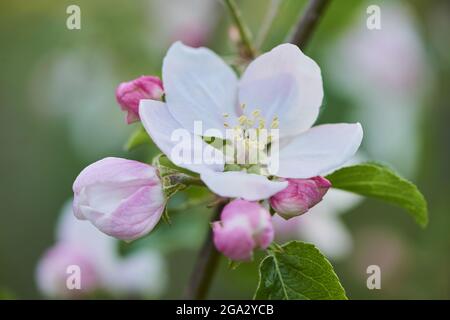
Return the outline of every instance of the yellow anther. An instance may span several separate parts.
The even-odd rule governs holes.
[[[227,113],[223,113],[223,117],[227,118],[228,116],[229,118],[229,114]]]
[[[229,128],[229,124],[228,123],[224,123],[224,127],[227,128]]]
[[[252,115],[256,118],[260,117],[261,113],[262,112],[258,109],[255,109],[252,113]]]
[[[244,103],[242,105],[241,103],[241,108],[243,111],[246,107],[246,104]]]
[[[240,125],[241,125],[245,124],[248,119],[247,116],[243,115],[241,115],[238,119]]]
[[[260,119],[259,122],[259,127],[257,128],[261,129],[264,129],[265,127],[265,120],[264,119]]]
[[[279,123],[278,119],[274,119],[271,124],[271,128],[273,129],[277,129],[279,127]]]

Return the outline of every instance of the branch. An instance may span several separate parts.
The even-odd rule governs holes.
[[[243,49],[241,54],[243,57],[251,60],[255,58],[256,54],[253,46],[251,40],[251,35],[249,30],[242,18],[241,13],[234,0],[224,0],[225,3],[238,30],[240,35],[240,39],[242,43]]]
[[[295,31],[290,41],[289,42],[297,45],[302,49],[305,47],[308,41],[311,37],[316,27],[318,22],[323,14],[330,0],[310,0],[310,1],[304,13],[299,20],[295,29]]]
[[[212,278],[217,268],[220,256],[219,252],[215,249],[213,241],[213,233],[212,228],[209,228],[208,234],[199,253],[187,287],[184,294],[184,298],[190,300],[197,300],[204,299],[208,292]],[[219,220],[221,212],[225,204],[223,201],[216,206],[215,211],[212,217],[211,222]]]

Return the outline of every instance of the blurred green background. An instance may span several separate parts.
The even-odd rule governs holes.
[[[171,42],[178,39],[210,47],[226,57],[236,52],[228,38],[230,22],[222,2],[213,0],[159,1],[146,0],[126,1],[50,1],[2,0],[0,4],[0,135],[2,150],[0,160],[0,291],[2,296],[17,298],[41,298],[34,280],[35,266],[41,255],[54,241],[54,228],[62,205],[72,194],[72,181],[87,164],[106,156],[118,156],[144,160],[150,152],[140,149],[127,154],[122,147],[135,125],[127,126],[114,97],[116,84],[144,74],[160,74],[161,60]],[[419,186],[429,202],[430,225],[422,231],[402,210],[373,200],[366,200],[342,217],[353,238],[353,249],[349,255],[333,263],[351,299],[450,299],[450,147],[450,107],[450,44],[447,37],[450,26],[450,3],[446,1],[332,1],[306,52],[321,66],[324,79],[325,99],[320,122],[361,121],[366,134],[363,146],[365,158],[387,162]],[[412,59],[413,66],[420,64],[413,84],[385,88],[386,82],[382,78],[370,79],[352,55],[363,51],[361,46],[379,45],[371,40],[356,43],[354,50],[341,50],[346,38],[366,16],[366,7],[371,4],[379,4],[383,26],[384,6],[397,6],[406,10],[407,19],[413,26],[419,59]],[[169,285],[162,298],[178,298],[191,271],[196,250],[208,226],[206,210],[194,209],[182,213],[173,223],[179,227],[166,236],[150,235],[148,245],[168,245],[171,236],[191,239],[181,246],[162,249],[168,260]],[[243,264],[236,270],[228,269],[226,259],[222,259],[221,269],[213,282],[210,298],[251,298],[257,283],[257,263]],[[306,1],[298,0],[280,0],[279,11],[263,44],[264,51],[281,42],[299,15]],[[266,13],[274,3],[268,0],[237,0],[255,36],[259,32]],[[382,267],[382,290],[368,290],[366,286],[366,269],[371,263]],[[81,30],[68,30],[66,9],[71,3],[81,7]],[[372,56],[389,73],[399,73],[396,63],[384,64],[385,52],[381,49]],[[350,85],[342,78],[352,78]],[[405,59],[412,53],[406,50]],[[400,33],[402,39],[410,36]]]

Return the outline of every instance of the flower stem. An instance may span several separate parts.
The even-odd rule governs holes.
[[[215,249],[213,241],[213,235],[212,228],[210,228],[198,256],[192,273],[184,294],[184,298],[190,300],[200,300],[205,299],[209,289],[214,274],[217,268],[220,256],[219,252]],[[212,216],[211,222],[219,220],[221,212],[225,204],[224,202],[220,202],[215,208],[214,213]]]
[[[201,179],[197,177],[195,177],[182,173],[178,173],[169,176],[170,178],[171,183],[174,184],[180,183],[184,184],[188,186],[193,185],[201,186],[205,186],[205,185]]]
[[[323,14],[330,0],[310,0],[307,7],[305,11],[299,20],[295,29],[295,31],[290,41],[290,43],[296,44],[298,46],[302,49],[304,48],[311,37],[315,29],[320,18]]]
[[[251,60],[255,58],[256,54],[255,50],[252,44],[250,31],[245,23],[242,18],[241,13],[234,0],[224,0],[225,3],[228,9],[235,24],[238,29],[243,47],[241,54],[244,58]]]

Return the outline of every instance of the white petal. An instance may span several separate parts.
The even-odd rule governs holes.
[[[162,102],[153,100],[141,100],[139,110],[141,120],[146,130],[160,150],[165,154],[177,165],[198,173],[208,169],[212,170],[223,171],[223,160],[217,159],[216,163],[209,158],[205,156],[205,151],[213,147],[204,142],[200,137],[193,135],[179,124],[172,116],[168,110],[166,104]],[[180,145],[181,142],[185,148],[186,154],[188,154],[190,161],[183,161],[174,157],[172,153],[175,147]],[[172,135],[176,132],[184,133],[187,139],[183,140],[173,140]],[[198,153],[194,149],[201,149]],[[199,157],[193,158],[199,153]],[[206,152],[207,155],[211,154]]]
[[[215,193],[223,197],[240,198],[251,201],[266,199],[287,187],[287,182],[276,182],[268,180],[266,177],[259,175],[236,171],[222,172],[205,171],[201,174],[201,178],[206,185]]]
[[[175,119],[186,128],[194,132],[194,121],[202,121],[204,130],[212,128],[224,131],[224,112],[232,116],[236,115],[237,99],[237,77],[231,68],[218,56],[208,48],[193,48],[185,46],[180,42],[176,42],[170,47],[164,60],[162,74],[168,109]]]
[[[359,123],[353,124],[339,123],[341,124],[330,124],[317,126],[296,137],[287,145],[280,150],[278,158],[275,153],[271,161],[279,160],[279,166],[278,170],[271,173],[281,177],[292,178],[309,178],[314,176],[326,174],[341,166],[355,154],[361,143],[363,135],[362,127]]]
[[[323,88],[320,68],[314,61],[302,53],[297,46],[290,44],[282,44],[259,57],[249,65],[242,78],[239,85],[239,103],[246,104],[246,108],[250,111],[255,108],[260,109],[267,122],[271,122],[274,116],[278,116],[279,120],[280,136],[286,136],[299,133],[310,128],[317,118],[323,97]]]

